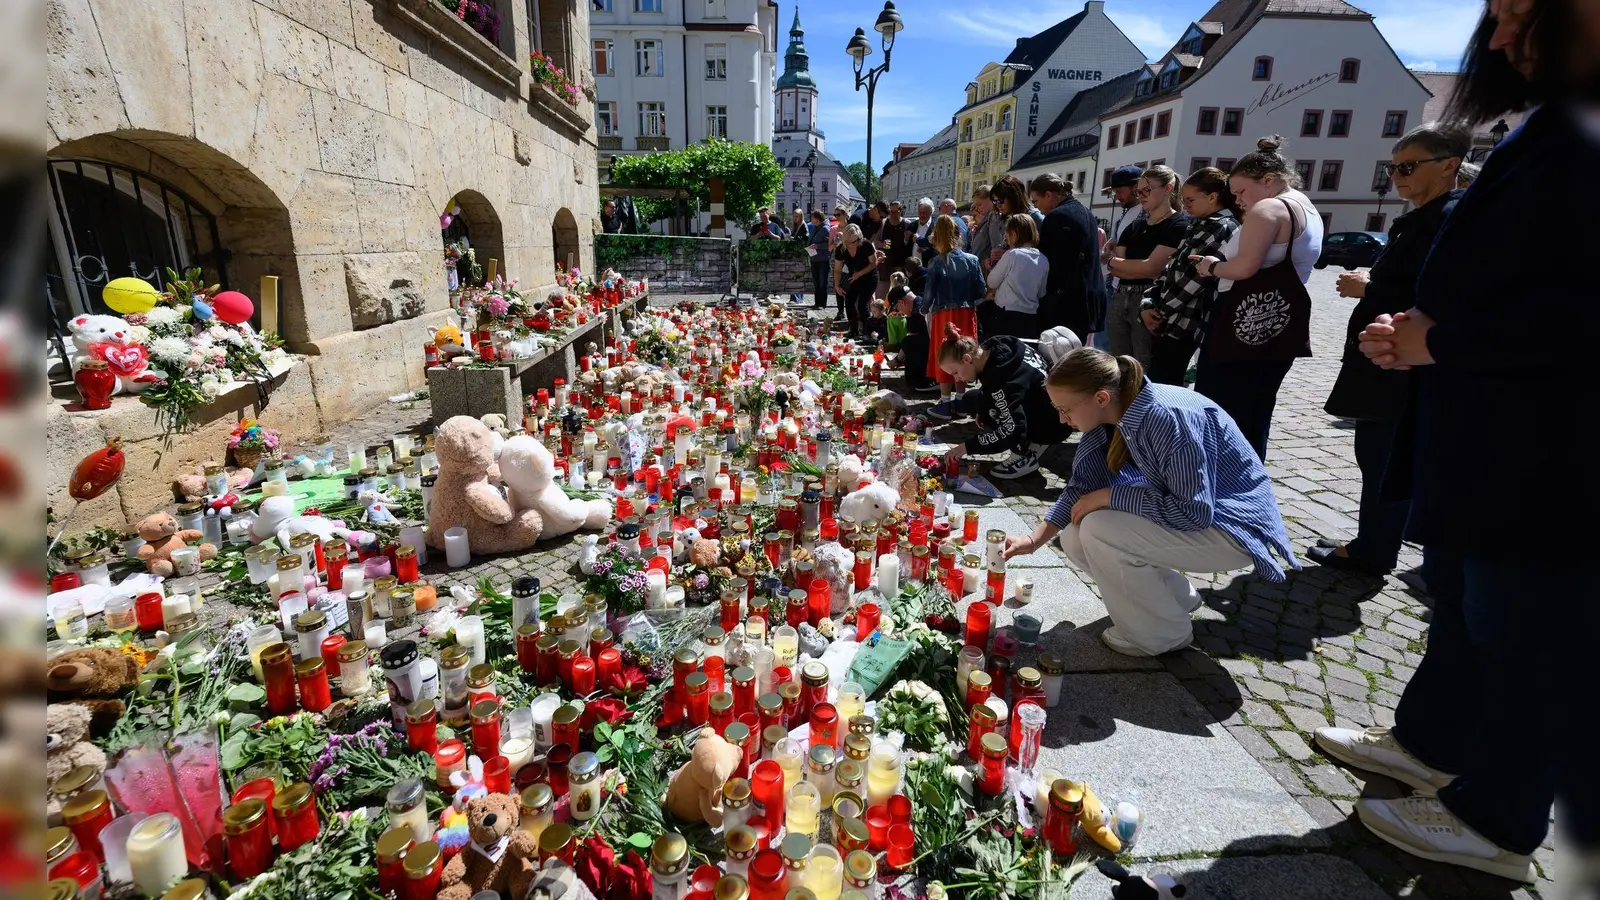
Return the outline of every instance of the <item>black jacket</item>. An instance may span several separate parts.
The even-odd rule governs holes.
[[[1073,330],[1080,340],[1086,340],[1090,333],[1104,331],[1107,296],[1099,253],[1098,224],[1088,209],[1076,199],[1067,199],[1043,217],[1039,249],[1050,263],[1046,293],[1040,304],[1040,322],[1043,328],[1064,325]]]
[[[1600,508],[1600,482],[1590,476],[1592,416],[1598,404],[1590,355],[1600,323],[1590,253],[1600,235],[1592,220],[1582,215],[1567,224],[1556,247],[1551,245],[1550,173],[1591,171],[1600,164],[1600,143],[1583,131],[1573,108],[1553,103],[1537,110],[1489,156],[1478,179],[1458,201],[1442,227],[1416,284],[1417,307],[1435,321],[1425,339],[1434,364],[1415,368],[1418,383],[1411,513],[1406,538],[1442,549],[1533,565],[1542,560],[1569,565],[1594,553],[1587,529],[1571,526]]]
[[[1001,335],[985,340],[982,345],[990,354],[984,368],[978,376],[978,386],[967,391],[962,398],[963,407],[976,418],[981,433],[965,442],[966,452],[976,454],[989,454],[1017,448],[1029,443],[1042,444],[1057,443],[1065,438],[1067,430],[1061,423],[1043,387],[1048,365],[1036,349],[1013,336]]]

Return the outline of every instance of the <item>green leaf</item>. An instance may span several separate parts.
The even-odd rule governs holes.
[[[230,720],[228,728],[230,732],[240,732],[261,721],[261,717],[253,713],[235,713]]]
[[[252,707],[264,701],[266,697],[264,689],[254,683],[240,683],[228,689],[226,697],[230,704],[247,707]]]
[[[653,842],[649,836],[641,832],[635,832],[628,837],[626,842],[628,846],[633,848],[642,852],[648,851],[651,847]]]

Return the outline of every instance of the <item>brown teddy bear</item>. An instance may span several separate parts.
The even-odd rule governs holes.
[[[694,542],[690,548],[689,557],[692,564],[703,569],[709,569],[715,567],[720,557],[721,549],[717,541],[702,538]]]
[[[538,848],[533,835],[519,828],[520,806],[518,799],[510,795],[490,793],[474,797],[468,803],[467,810],[469,831],[472,843],[455,856],[444,868],[436,900],[468,900],[479,892],[492,891],[503,897],[524,898],[537,873]]]
[[[207,499],[209,494],[204,473],[191,473],[178,476],[171,485],[175,502],[200,502]],[[237,493],[249,485],[255,475],[253,469],[240,467],[227,467],[225,471],[230,490]]]
[[[80,766],[89,766],[102,776],[108,763],[104,752],[88,740],[92,714],[87,707],[74,703],[48,704],[46,725],[47,783],[53,784],[58,779]],[[60,813],[60,799],[51,792],[48,799],[48,814],[52,820]]]
[[[170,556],[174,550],[186,547],[190,541],[203,539],[203,533],[194,529],[179,529],[177,521],[171,514],[163,512],[150,515],[141,520],[136,527],[138,534],[147,542],[137,550],[138,558],[145,563],[150,574],[165,577],[172,576],[174,569]],[[214,558],[217,553],[217,547],[209,543],[200,543],[198,547],[202,561]]]
[[[458,526],[466,528],[471,554],[494,554],[527,549],[535,544],[543,529],[543,518],[533,508],[516,512],[491,482],[501,480],[496,459],[497,447],[491,432],[483,423],[470,416],[456,416],[446,421],[439,429],[435,445],[439,466],[430,513],[428,541],[431,547],[443,549],[445,530]]]
[[[743,752],[741,748],[723,739],[710,729],[705,729],[694,745],[690,760],[674,773],[670,780],[665,805],[674,816],[686,822],[704,822],[713,827],[721,826],[723,817],[722,802],[722,787],[737,768]]]
[[[96,736],[104,736],[123,714],[125,706],[117,697],[137,682],[141,665],[133,658],[116,649],[101,647],[89,647],[60,654],[51,660],[46,675],[47,700],[52,704],[73,704],[87,709],[91,716],[90,732]]]

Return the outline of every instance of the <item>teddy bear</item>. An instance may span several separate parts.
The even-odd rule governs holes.
[[[444,866],[437,900],[466,900],[482,892],[494,892],[503,897],[518,898],[526,896],[538,870],[538,847],[532,834],[519,828],[520,806],[518,799],[508,794],[486,793],[472,798],[467,805],[468,826],[471,843]]]
[[[67,325],[75,348],[68,359],[75,373],[83,361],[89,359],[99,359],[107,362],[108,367],[117,378],[117,386],[112,393],[139,393],[159,379],[149,369],[148,351],[136,338],[135,328],[119,317],[99,314],[86,314],[74,317]]]
[[[719,736],[711,729],[702,731],[691,752],[691,758],[671,776],[665,801],[666,809],[684,822],[703,822],[712,827],[721,826],[723,817],[722,800],[724,783],[730,778],[741,760],[742,749]]]
[[[581,529],[600,529],[611,521],[612,503],[606,500],[581,500],[570,497],[555,481],[555,463],[552,455],[540,440],[528,435],[518,435],[508,438],[497,457],[501,478],[508,489],[513,510],[537,510],[542,520],[541,538],[559,537]]]
[[[515,510],[491,483],[500,480],[491,431],[471,416],[456,416],[441,424],[434,444],[439,466],[430,513],[428,544],[437,549],[443,549],[445,531],[459,525],[466,528],[471,554],[494,554],[530,548],[543,532],[543,518],[536,509]]]
[[[699,538],[690,545],[689,560],[693,565],[703,569],[709,569],[716,566],[720,557],[721,547],[717,541],[703,538]]]
[[[88,766],[103,775],[108,761],[103,751],[88,740],[93,714],[88,707],[75,703],[49,704],[46,709],[46,741],[47,783],[51,784],[69,772],[81,766]],[[60,814],[60,800],[53,792],[49,794],[47,811],[52,820]]]
[[[860,525],[870,524],[879,525],[891,515],[900,503],[900,493],[885,482],[873,481],[864,486],[849,492],[840,505],[840,514],[852,518]],[[844,477],[841,472],[841,484]]]
[[[853,575],[854,554],[837,542],[818,542],[812,552],[815,577],[825,580],[831,585],[832,599],[830,615],[841,614],[849,605]]]
[[[1095,864],[1101,874],[1117,883],[1111,890],[1112,900],[1178,900],[1187,896],[1187,888],[1169,875],[1161,874],[1150,876],[1134,876],[1113,859],[1100,859]]]
[[[206,500],[209,495],[203,471],[178,476],[171,484],[174,500],[181,503],[191,503]],[[255,474],[254,470],[241,467],[226,467],[225,470],[230,490],[236,494],[250,484]]]
[[[372,539],[370,533],[348,529],[343,521],[320,516],[295,515],[295,503],[292,497],[280,495],[263,499],[258,506],[256,520],[251,524],[250,535],[253,542],[260,543],[276,537],[282,547],[287,548],[291,537],[301,533],[313,533],[323,542],[338,538],[357,545],[364,545]]]
[[[137,533],[146,543],[137,550],[137,557],[144,563],[151,574],[163,577],[171,576],[175,570],[170,557],[173,551],[185,548],[190,542],[203,539],[202,531],[192,529],[179,529],[177,520],[169,513],[161,512],[147,516],[136,525]],[[217,547],[210,543],[199,543],[198,548],[201,561],[213,559],[217,554]]]
[[[53,705],[76,705],[90,712],[89,732],[96,736],[106,735],[123,714],[125,707],[119,696],[138,681],[140,666],[138,661],[116,649],[104,647],[89,647],[66,652],[53,658],[45,674],[47,701]]]
[[[441,361],[448,361],[454,356],[464,353],[466,349],[465,341],[460,328],[452,324],[447,324],[428,329],[431,341],[435,344]]]

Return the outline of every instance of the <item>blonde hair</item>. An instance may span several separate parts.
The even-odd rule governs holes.
[[[1102,350],[1086,347],[1071,351],[1053,367],[1046,379],[1047,386],[1052,386],[1083,394],[1092,394],[1104,390],[1110,393],[1119,414],[1127,410],[1144,384],[1144,373],[1141,364],[1132,356],[1114,356]],[[1115,427],[1106,451],[1106,465],[1113,474],[1119,472],[1129,459],[1129,453],[1123,434]]]
[[[1271,135],[1257,140],[1257,149],[1238,159],[1229,174],[1247,177],[1260,181],[1276,177],[1287,189],[1298,189],[1304,186],[1298,173],[1282,151],[1287,142],[1280,135]]]
[[[1180,180],[1178,173],[1173,169],[1164,165],[1156,165],[1145,169],[1141,176],[1141,180],[1147,179],[1165,188],[1169,191],[1167,199],[1171,212],[1179,211],[1181,199],[1178,189]]]
[[[885,299],[875,298],[869,303],[869,312],[871,316],[875,318],[879,315],[886,313],[887,307]]]
[[[891,288],[896,287],[903,287],[907,285],[907,277],[905,273],[901,271],[894,271],[890,276],[890,282]]]
[[[935,221],[932,231],[931,244],[940,255],[946,254],[959,245],[960,241],[958,225],[955,219],[949,215],[940,215]]]
[[[1037,224],[1029,213],[1019,213],[1007,217],[1004,229],[1007,240],[1014,246],[1031,246],[1036,245],[1039,239]]]
[[[843,231],[843,239],[846,241],[860,242],[864,239],[863,234],[859,226],[853,223],[848,223]]]

